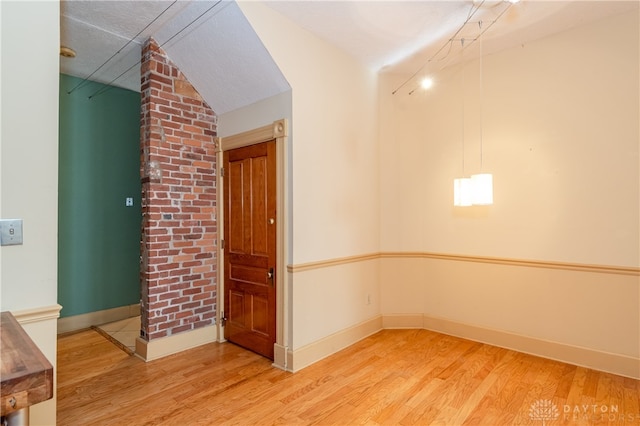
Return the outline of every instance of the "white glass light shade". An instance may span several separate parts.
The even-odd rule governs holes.
[[[454,206],[468,206],[472,205],[471,184],[471,178],[458,178],[454,180]]]
[[[483,174],[476,174],[471,176],[471,203],[474,205],[489,205],[493,204],[493,183],[492,174],[485,173]]]

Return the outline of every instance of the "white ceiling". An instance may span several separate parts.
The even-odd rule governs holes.
[[[203,0],[197,1],[182,0],[177,2],[148,0],[131,1],[63,0],[61,4],[61,44],[76,49],[77,57],[73,59],[61,58],[61,72],[139,91],[139,62],[141,45],[150,36],[154,37],[217,113],[221,114],[288,90],[289,86],[235,2]],[[351,55],[362,63],[377,70],[411,74],[428,63],[436,51],[449,52],[449,61],[456,58],[446,43],[465,21],[475,6],[472,0],[356,1],[317,1],[267,1],[268,6]],[[588,22],[633,9],[638,10],[639,0],[615,1],[556,1],[524,0],[514,5],[501,1],[487,0],[472,18],[473,23],[463,29],[463,38],[472,39],[479,34],[478,20],[482,20],[484,29],[505,9],[504,15],[483,35],[483,50],[487,53],[530,41]]]
[[[221,114],[288,90],[289,86],[235,2],[199,1],[126,1],[72,0],[61,2],[61,45],[73,48],[77,53],[76,58],[61,58],[61,72],[67,74],[137,91],[140,91],[140,66],[141,46],[152,35],[215,111]]]

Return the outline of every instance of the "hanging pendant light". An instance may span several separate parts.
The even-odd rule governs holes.
[[[470,180],[471,192],[471,203],[474,205],[489,205],[493,204],[493,181],[492,174],[486,173],[472,175]]]
[[[478,37],[480,48],[479,68],[480,74],[480,173],[472,175],[470,178],[458,178],[454,179],[454,206],[489,205],[493,204],[493,178],[491,173],[482,173],[483,165],[483,131],[482,127],[483,121],[483,62],[482,41],[481,37],[482,33],[482,21],[478,22],[480,34]],[[464,121],[465,117],[464,98],[463,98],[462,121],[462,157],[463,155],[462,167],[464,175]],[[463,52],[464,50],[464,38],[461,40]],[[463,91],[464,89],[464,80],[463,82]]]
[[[458,178],[454,180],[454,206],[472,206],[472,183],[470,178]]]

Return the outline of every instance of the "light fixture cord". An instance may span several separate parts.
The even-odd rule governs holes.
[[[463,59],[461,62],[462,66],[462,88],[461,92],[462,96],[462,176],[465,177],[465,109],[466,111],[465,104],[465,74],[464,57],[464,53],[462,53]],[[462,52],[464,52],[464,45],[465,39],[462,37],[461,42]]]
[[[480,170],[482,173],[483,167],[483,114],[484,110],[483,81],[483,48],[482,31],[479,37],[480,37],[479,43],[480,51],[480,61],[479,59],[480,67],[480,119],[481,123],[480,136]],[[480,31],[482,29],[482,21],[479,21],[478,23]]]

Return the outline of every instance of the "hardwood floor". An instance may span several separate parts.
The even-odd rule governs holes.
[[[306,424],[493,425],[521,424],[532,425],[640,424],[640,381],[565,364],[423,330],[384,330],[295,374],[271,367],[269,360],[230,344],[210,344],[148,363],[123,352],[95,331],[86,331],[58,338],[58,425],[129,425]]]

